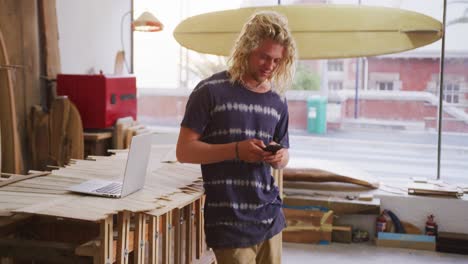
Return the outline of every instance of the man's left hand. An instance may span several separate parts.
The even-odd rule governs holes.
[[[285,167],[289,159],[288,149],[284,148],[283,148],[279,150],[274,154],[270,152],[264,151],[263,158],[264,162],[269,163],[272,167],[276,169],[280,169]]]

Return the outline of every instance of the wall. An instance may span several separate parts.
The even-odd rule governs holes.
[[[428,105],[426,101],[420,100],[407,101],[399,100],[367,99],[359,100],[359,112],[358,114],[359,118],[366,118],[384,120],[418,121],[422,121],[426,118],[435,118],[437,115],[437,107],[434,105]],[[354,99],[347,99],[344,103],[344,107],[346,110],[344,118],[353,118],[354,114]]]
[[[410,91],[429,91],[435,93],[439,88],[433,78],[437,77],[439,75],[440,67],[440,62],[439,58],[404,58],[370,57],[368,60],[368,66],[369,74],[376,73],[390,73],[397,74],[402,85],[401,90]],[[444,83],[451,83],[456,82],[461,83],[460,92],[461,94],[460,103],[465,106],[465,111],[468,111],[466,104],[468,101],[468,94],[466,87],[468,80],[468,60],[465,53],[464,57],[450,57],[445,60],[445,67],[444,71],[445,75]]]
[[[395,59],[387,58],[383,59],[375,57],[370,57],[368,60],[368,67],[369,73],[375,72],[388,73],[399,73],[402,84],[401,90],[422,91],[426,89],[427,82],[431,81],[431,75],[439,73],[439,60],[433,59]]]
[[[115,56],[118,51],[122,50],[121,39],[121,19],[124,14],[131,10],[131,0],[82,0],[78,1],[68,0],[56,0],[59,32],[59,43],[62,69],[62,73],[80,74],[93,73],[98,73],[102,70],[104,74],[114,73]],[[130,63],[131,44],[130,29],[130,15],[126,15],[124,22],[124,41],[126,56],[129,65]]]

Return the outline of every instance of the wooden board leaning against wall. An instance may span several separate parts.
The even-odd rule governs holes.
[[[0,0],[0,29],[3,33],[3,37],[6,49],[8,53],[9,64],[13,66],[9,71],[12,78],[12,84],[14,88],[14,101],[15,105],[14,112],[17,122],[15,128],[18,132],[18,141],[20,145],[18,149],[22,152],[18,158],[20,164],[24,164],[19,170],[26,170],[29,168],[30,156],[27,131],[29,112],[32,106],[40,103],[41,84],[39,27],[38,22],[38,5],[39,1],[28,1]],[[12,140],[3,132],[4,139],[2,146],[3,149],[12,144]],[[16,172],[11,169],[5,169],[5,164],[2,164],[2,172]],[[5,86],[0,86],[0,91],[5,92]],[[7,128],[2,126],[3,131]],[[4,96],[0,96],[3,100]]]
[[[1,129],[3,129],[3,148],[1,149],[3,162],[2,161],[4,171],[15,173],[19,173],[22,167],[21,152],[17,122],[16,109],[16,105],[11,71],[14,70],[9,61],[8,54],[5,44],[3,34],[0,28],[0,88],[0,113]]]

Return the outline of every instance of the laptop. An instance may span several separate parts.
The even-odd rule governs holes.
[[[80,184],[72,186],[66,190],[74,192],[106,197],[117,198],[122,198],[139,190],[144,186],[146,175],[147,167],[151,150],[152,138],[152,134],[146,134],[144,135],[138,135],[133,137],[131,143],[126,164],[125,173],[124,172],[123,182],[119,182],[95,179],[86,181]]]

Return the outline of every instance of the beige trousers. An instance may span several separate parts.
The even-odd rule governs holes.
[[[214,251],[216,258],[218,264],[281,264],[282,244],[282,234],[281,232],[268,240],[260,243],[251,247],[245,248],[235,248],[215,249]]]

